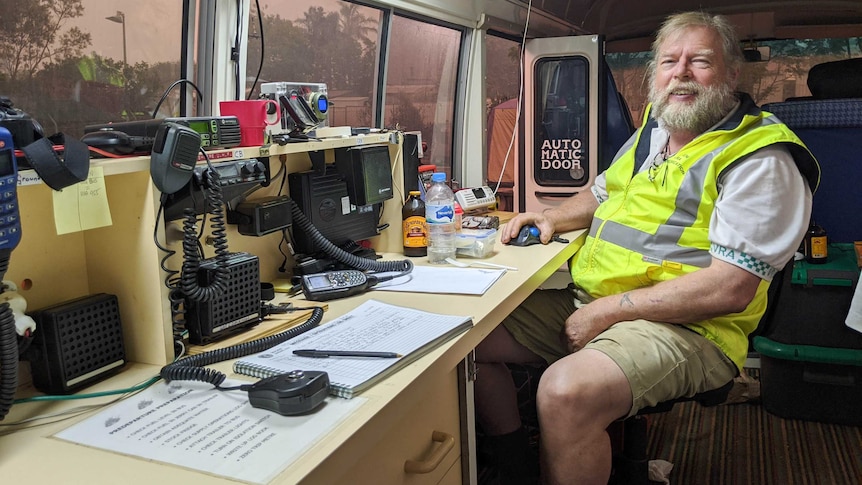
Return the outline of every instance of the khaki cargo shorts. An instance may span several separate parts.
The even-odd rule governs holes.
[[[621,368],[630,383],[633,399],[633,405],[629,415],[635,414],[639,409],[682,396],[689,396],[722,386],[739,374],[736,365],[712,342],[684,326],[643,320],[618,322],[584,346],[605,353]],[[564,322],[572,312],[591,301],[588,295],[570,285],[568,289],[541,290],[534,292],[502,322],[516,340],[551,364],[569,353],[561,337]]]

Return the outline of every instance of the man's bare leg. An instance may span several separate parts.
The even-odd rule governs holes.
[[[616,363],[605,354],[597,350],[585,349],[560,359],[547,369],[540,380],[537,398],[537,405],[541,431],[542,472],[544,483],[550,485],[565,484],[607,484],[611,471],[612,452],[610,438],[606,430],[609,425],[629,412],[632,402],[631,390],[626,377]]]

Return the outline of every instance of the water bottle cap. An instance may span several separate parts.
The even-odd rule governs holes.
[[[446,180],[446,174],[442,172],[436,172],[432,174],[432,182],[445,182]]]

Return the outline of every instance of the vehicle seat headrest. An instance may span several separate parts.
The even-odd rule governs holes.
[[[817,64],[809,70],[807,85],[814,98],[819,99],[852,98],[862,98],[862,58],[848,59]]]

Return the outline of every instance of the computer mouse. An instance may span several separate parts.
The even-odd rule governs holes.
[[[517,237],[506,243],[506,244],[514,246],[527,246],[537,244],[541,244],[540,235],[540,231],[536,226],[526,225],[521,228]]]

